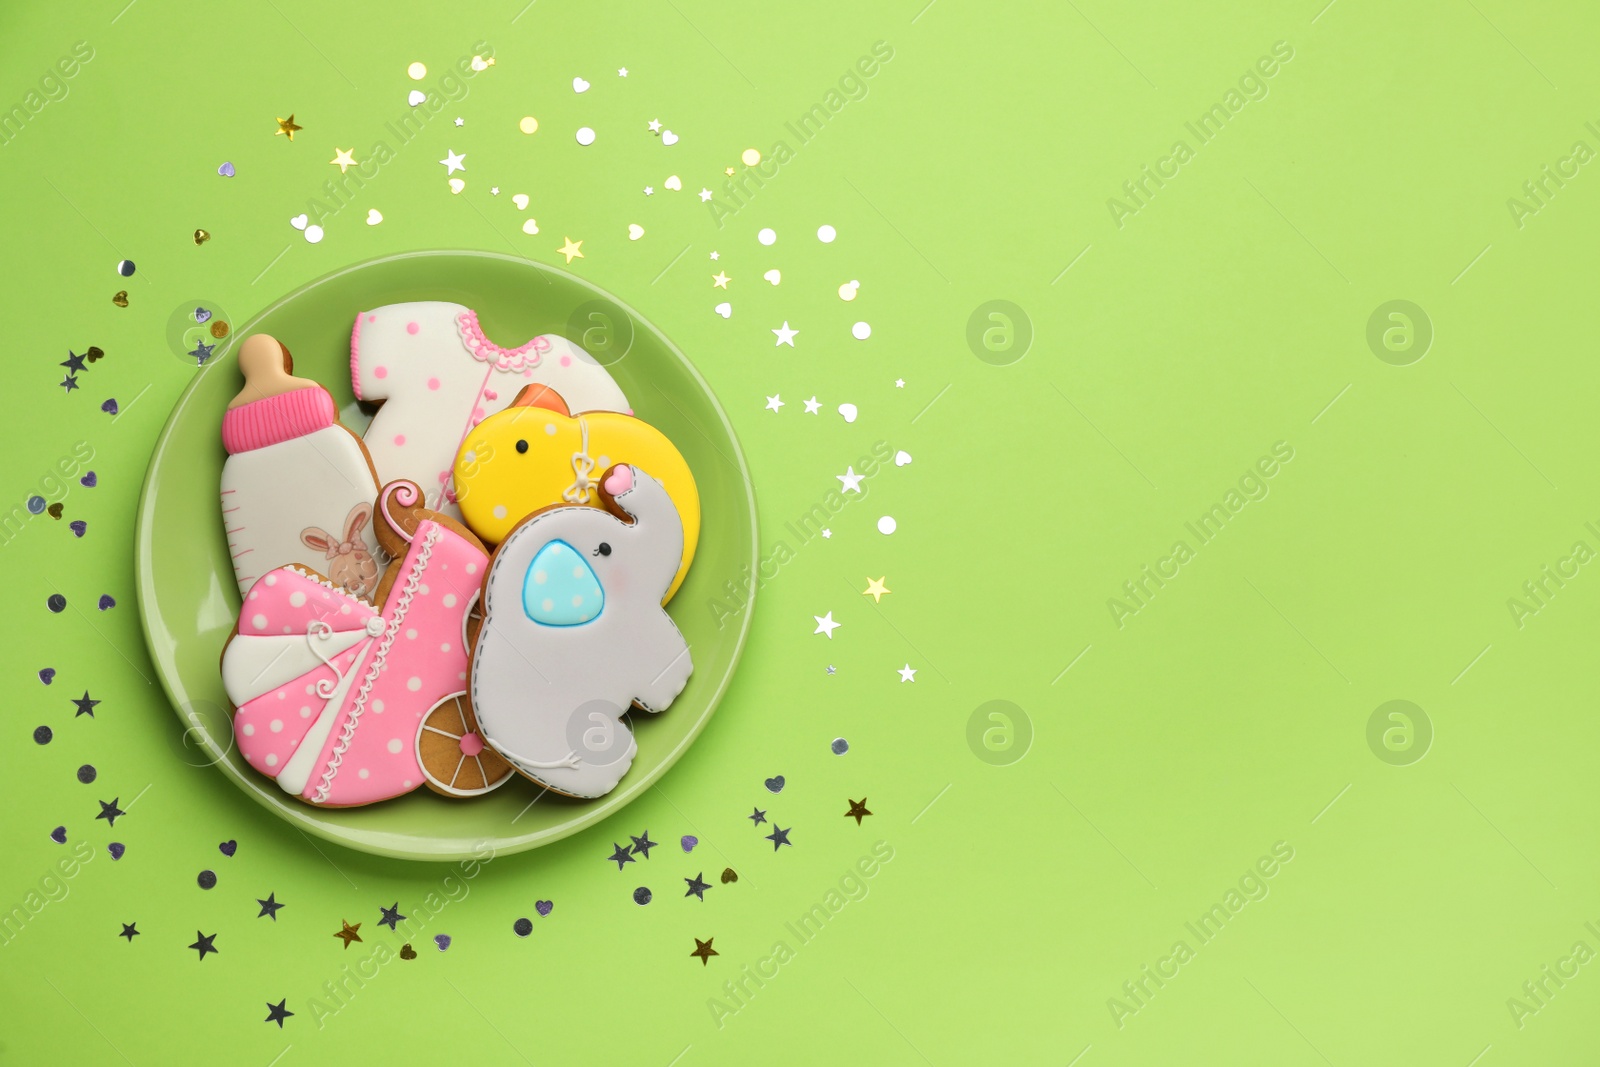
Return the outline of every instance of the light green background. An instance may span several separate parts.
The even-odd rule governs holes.
[[[1518,227],[1506,201],[1595,135],[1594,20],[1573,3],[1531,13],[1501,1],[1190,6],[890,4],[533,3],[187,5],[7,5],[0,21],[0,103],[9,108],[81,39],[95,56],[0,152],[12,386],[2,392],[8,508],[86,441],[100,486],[69,485],[63,520],[33,519],[0,552],[8,589],[1,907],[19,905],[67,851],[46,836],[60,822],[95,855],[0,951],[1,1061],[317,1063],[450,1057],[478,1062],[1265,1063],[1544,1064],[1593,1058],[1600,979],[1589,962],[1518,1025],[1506,1003],[1582,943],[1599,951],[1591,636],[1600,599],[1586,564],[1519,627],[1506,602],[1582,542],[1600,550],[1592,334],[1597,179],[1584,166]],[[635,305],[696,361],[729,411],[751,463],[767,552],[877,439],[915,458],[883,472],[763,589],[750,645],[721,713],[660,787],[605,824],[537,852],[489,862],[417,936],[419,959],[388,962],[331,1017],[310,1001],[392,938],[374,920],[394,900],[414,917],[451,871],[312,846],[206,768],[187,767],[141,646],[132,589],[131,531],[137,491],[153,440],[190,372],[165,349],[168,313],[200,297],[243,317],[331,268],[400,249],[475,246],[554,262],[563,236],[585,241],[573,271]],[[405,107],[410,61],[440,73],[482,40],[497,59],[308,244],[287,224],[331,176],[336,146],[365,157]],[[1294,459],[1120,629],[1106,604],[1281,440]],[[967,348],[967,317],[991,298],[1024,307],[1036,337],[1020,363],[991,367]],[[1436,334],[1421,362],[1392,367],[1367,348],[1367,317],[1394,298],[1424,307]],[[1367,747],[1368,717],[1392,698],[1419,704],[1436,732],[1425,759],[1393,767]],[[720,230],[694,192],[782,138],[794,155]],[[1021,762],[996,768],[968,749],[967,718],[991,698],[1019,704],[1035,734]],[[786,129],[881,39],[895,54],[808,144]],[[1186,129],[1281,40],[1294,57],[1203,147]],[[1186,931],[1279,841],[1294,854],[1208,945]],[[808,944],[787,930],[880,840],[894,855]],[[1106,202],[1182,138],[1195,155],[1119,229]],[[794,955],[719,1029],[706,1002],[783,940]],[[1183,939],[1195,955],[1121,1027],[1107,1003]],[[662,847],[620,875],[604,856],[645,827]],[[93,343],[108,353],[63,396],[55,363]],[[743,816],[758,802],[794,833],[778,855]],[[741,880],[683,901],[679,878],[732,865]],[[466,191],[452,197],[438,162],[449,148],[467,154]],[[509,928],[541,898],[556,904],[525,941]],[[111,796],[139,800],[113,830],[92,816]],[[513,193],[528,192],[542,233],[524,237]],[[195,962],[195,928],[217,933],[220,954]],[[331,936],[345,918],[368,940],[345,952]],[[281,997],[296,1014],[281,1031],[260,1021]],[[84,688],[103,701],[94,720],[70,716]],[[860,829],[841,813],[862,794],[875,814]],[[271,131],[291,110],[305,129],[291,145]],[[268,890],[286,904],[276,924],[254,916]],[[880,574],[893,592],[877,607],[859,591]],[[695,937],[716,939],[709,967],[688,956]],[[843,624],[830,640],[810,632],[828,610]],[[772,345],[783,320],[800,330],[793,350]],[[682,138],[669,149],[646,130],[652,118]]]

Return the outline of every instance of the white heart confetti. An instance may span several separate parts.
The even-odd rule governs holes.
[[[540,232],[535,219],[530,218],[525,220],[522,226],[522,230],[525,234],[532,235],[536,235]]]
[[[420,90],[413,90],[408,94],[407,101],[409,106],[416,107],[422,104],[426,99],[426,93]]]
[[[858,280],[853,280],[841,285],[838,290],[838,294],[841,299],[845,301],[852,301],[856,298],[860,284]]]
[[[304,236],[307,241],[314,244],[319,242],[323,239],[324,231],[322,227],[313,224],[308,226],[305,230]]]
[[[373,226],[379,224],[383,221],[383,215],[375,208],[369,210],[366,218],[366,222],[369,226]]]
[[[845,403],[838,406],[838,413],[844,418],[847,423],[852,423],[856,420],[858,413],[856,405],[849,403]]]
[[[630,240],[637,241],[644,235],[644,231],[643,227],[637,224],[630,224],[628,228],[628,235]]]
[[[714,309],[715,313],[726,319],[730,319],[732,310],[730,302],[724,302],[717,305]]]
[[[664,187],[673,191],[679,191],[683,188],[681,180],[677,175],[673,175],[664,180]]]
[[[591,127],[581,127],[576,132],[575,136],[578,143],[582,146],[588,146],[593,144],[596,138],[596,133]]]
[[[661,135],[662,144],[666,146],[670,146],[678,143],[679,137],[672,130],[664,130]]]
[[[781,272],[777,269],[771,269],[763,274],[763,278],[776,287],[781,282]]]
[[[586,92],[590,87],[590,83],[586,80],[580,77],[575,77],[572,82],[573,91],[580,94]]]
[[[912,456],[907,452],[902,450],[897,452],[894,458],[894,462],[897,467],[908,465],[912,462]]]
[[[514,195],[512,198],[514,204],[518,210],[526,210],[529,203],[529,195],[520,193]]]
[[[296,229],[304,231],[307,227],[309,219],[307,215],[303,213],[290,219],[291,225]]]
[[[457,178],[451,178],[448,183],[450,189],[453,194],[458,194],[464,189],[465,185],[464,180]]]
[[[492,63],[484,59],[480,56],[474,56],[470,62],[471,69],[478,72],[486,70]]]

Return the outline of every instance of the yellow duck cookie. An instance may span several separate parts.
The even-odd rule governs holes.
[[[601,507],[596,491],[599,478],[614,463],[635,465],[658,479],[677,508],[683,526],[684,548],[681,563],[662,603],[670,600],[682,583],[697,546],[700,523],[700,503],[694,478],[681,454],[665,435],[639,418],[610,411],[590,411],[573,417],[561,396],[546,385],[525,386],[511,406],[486,418],[465,437],[454,463],[454,490],[466,524],[489,545],[500,544],[519,522],[541,508],[573,503]]]

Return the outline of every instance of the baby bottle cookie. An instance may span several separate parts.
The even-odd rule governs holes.
[[[229,454],[221,478],[221,508],[239,592],[244,595],[259,577],[278,567],[294,563],[326,575],[336,587],[360,597],[374,593],[385,558],[372,527],[372,511],[378,488],[376,474],[359,437],[339,423],[333,397],[316,382],[292,376],[292,359],[287,349],[270,335],[258,334],[244,339],[237,358],[246,383],[222,417],[222,441]]]

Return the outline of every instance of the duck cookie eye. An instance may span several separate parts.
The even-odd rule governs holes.
[[[516,451],[520,454],[528,452],[528,441],[520,439],[515,444]]]
[[[595,551],[594,555],[607,556],[611,555],[611,546],[607,543],[601,542]]]

